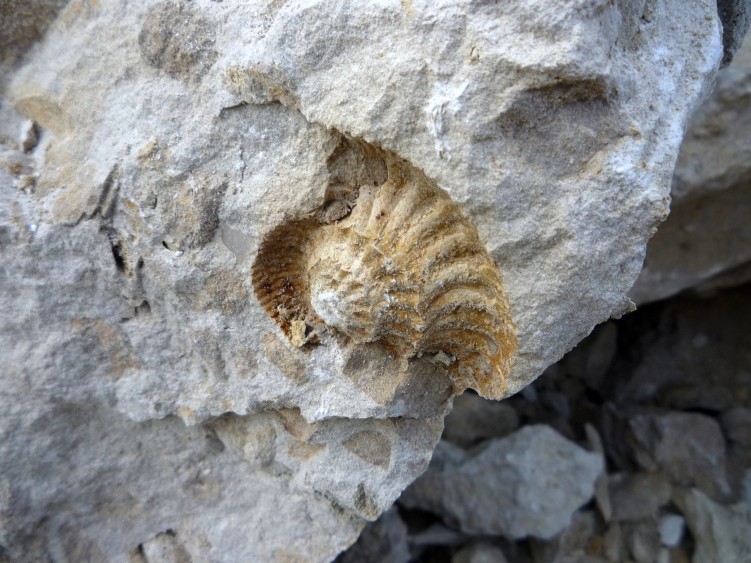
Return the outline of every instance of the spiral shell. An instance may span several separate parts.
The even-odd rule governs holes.
[[[274,318],[292,343],[298,346],[316,342],[326,334],[344,339],[349,347],[378,342],[389,353],[408,360],[427,356],[444,365],[457,393],[470,386],[487,398],[502,398],[517,341],[499,270],[483,246],[475,228],[448,195],[410,165],[386,153],[383,157],[389,168],[385,181],[346,186],[336,183],[338,196],[311,217],[286,222],[265,237],[252,271],[255,293],[269,315]]]

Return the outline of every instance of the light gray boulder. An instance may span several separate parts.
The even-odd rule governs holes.
[[[407,489],[399,500],[405,506],[434,512],[467,533],[499,535],[514,539],[531,536],[549,540],[567,527],[574,512],[593,497],[596,480],[605,468],[602,455],[584,450],[545,425],[531,425],[523,428],[505,438],[492,439],[468,453],[444,441],[440,442],[436,455],[428,471]]]

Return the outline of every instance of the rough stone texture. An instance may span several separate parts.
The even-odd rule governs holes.
[[[393,507],[387,511],[375,522],[366,528],[352,548],[345,552],[336,559],[336,563],[407,563],[410,559],[409,547],[407,541],[407,527],[399,516],[397,508]]]
[[[738,352],[748,350],[748,334],[742,320],[748,317],[751,283],[742,287],[726,289],[713,296],[684,296],[649,305],[621,319],[603,324],[589,338],[520,393],[500,403],[516,411],[520,426],[545,423],[568,429],[567,438],[606,457],[609,474],[602,473],[595,483],[595,502],[588,502],[574,514],[565,529],[549,540],[530,538],[510,540],[487,533],[480,538],[458,528],[454,517],[447,515],[440,503],[411,509],[398,502],[401,514],[408,527],[408,539],[414,561],[447,561],[466,546],[482,540],[501,548],[508,560],[523,563],[602,563],[606,562],[689,563],[698,544],[715,541],[713,526],[686,528],[684,510],[675,503],[674,491],[693,485],[710,498],[731,483],[731,494],[720,501],[725,508],[751,502],[751,448],[744,446],[749,427],[747,413],[748,387],[740,384],[737,376],[750,366]],[[481,441],[466,452],[443,442],[434,463],[460,464],[488,444]],[[481,436],[486,429],[488,416],[461,416],[463,435]],[[716,394],[719,388],[724,388],[724,407],[696,406],[695,398]],[[475,396],[463,406],[487,414],[494,404]],[[631,377],[639,377],[639,396],[621,393]],[[684,398],[693,398],[681,409],[677,405],[666,408],[679,390]],[[482,477],[460,486],[486,488]],[[568,409],[559,408],[562,402],[542,399],[564,395]],[[740,519],[742,512],[733,508],[727,516]],[[724,319],[723,331],[715,330]],[[474,518],[474,513],[468,510],[465,517]],[[514,506],[497,509],[515,511]],[[596,376],[586,377],[591,368]],[[539,500],[547,500],[543,490]],[[664,363],[667,357],[677,363]]]
[[[7,71],[11,69],[24,53],[40,39],[48,27],[69,0],[16,0],[0,2],[0,78]]]
[[[662,516],[659,523],[659,533],[662,544],[667,547],[674,547],[678,545],[682,538],[685,526],[685,520],[681,515],[669,513]]]
[[[724,53],[722,61],[722,66],[727,66],[733,59],[736,52],[740,47],[751,23],[751,2],[748,0],[717,0],[717,8],[723,28],[723,45]]]
[[[721,561],[731,561],[746,562],[751,560],[751,505],[745,501],[729,507],[723,506],[713,501],[698,489],[691,489],[686,491],[678,491],[675,500],[685,517],[689,528],[697,541],[692,559],[692,563],[711,563]]]
[[[751,447],[751,408],[735,407],[723,413],[720,419],[724,432],[728,439],[741,445],[747,447]]]
[[[672,184],[670,214],[649,243],[643,270],[631,292],[632,298],[639,304],[668,297],[682,290],[696,286],[710,288],[736,285],[751,279],[751,203],[751,115],[751,35],[748,35],[731,65],[719,73],[715,90],[709,100],[701,105],[693,117],[682,145]]]
[[[129,559],[133,553],[186,553],[195,560],[328,560],[354,540],[366,519],[374,520],[425,467],[439,435],[447,399],[440,361],[406,377],[381,355],[347,356],[337,342],[302,349],[291,345],[255,297],[249,278],[260,242],[284,220],[303,218],[322,207],[335,174],[331,158],[345,137],[403,160],[451,197],[473,225],[502,274],[519,343],[505,393],[516,392],[588,333],[595,324],[629,309],[625,294],[639,271],[647,238],[666,212],[669,182],[686,118],[710,85],[722,53],[719,22],[713,2],[628,2],[426,2],[342,3],[90,1],[72,0],[0,86],[0,347],[4,353],[0,385],[5,412],[0,425],[0,537],[11,555],[28,559]]]
[[[451,563],[509,563],[504,553],[501,549],[491,544],[481,542],[477,542],[461,549],[451,558]]]
[[[613,518],[619,521],[636,520],[656,515],[660,507],[669,502],[671,489],[669,480],[662,474],[658,472],[652,473],[643,473],[609,475],[610,497],[613,509]]]
[[[687,297],[673,300],[665,304],[643,309],[641,315],[623,319],[623,339],[632,339],[632,352],[613,364],[615,369],[603,380],[602,389],[613,388],[613,396],[618,403],[651,402],[671,409],[699,409],[717,412],[737,406],[751,407],[751,349],[748,345],[751,328],[751,293],[742,287],[729,290],[710,300]]]
[[[604,563],[605,559],[601,555],[600,550],[592,540],[597,535],[598,529],[597,517],[593,511],[582,510],[573,514],[570,524],[561,534],[549,541],[534,540],[530,541],[530,548],[534,563],[571,563],[575,562],[588,563]]]
[[[647,468],[657,466],[677,483],[686,486],[696,485],[718,500],[727,500],[731,495],[731,488],[727,478],[726,451],[725,441],[718,423],[710,417],[696,413],[668,413],[664,414],[644,414],[634,416],[628,421],[637,445],[637,457],[640,463]]]
[[[445,420],[443,438],[454,444],[467,448],[487,439],[506,436],[518,428],[519,424],[519,418],[516,412],[510,404],[502,402],[490,402],[472,393],[467,392],[454,399],[452,410]]]
[[[429,470],[407,489],[399,501],[407,507],[429,510],[442,515],[451,523],[470,533],[498,534],[511,538],[531,536],[547,539],[553,537],[567,526],[574,511],[590,499],[594,492],[594,484],[603,469],[603,459],[600,455],[584,450],[544,425],[532,425],[524,428],[505,438],[488,440],[475,451],[468,453],[443,441],[439,445]]]
[[[653,519],[647,519],[627,524],[625,527],[626,544],[632,559],[638,563],[653,563],[657,561],[661,546],[659,533],[656,524]]]

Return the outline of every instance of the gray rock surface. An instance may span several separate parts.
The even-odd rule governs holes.
[[[575,562],[588,563],[604,563],[605,559],[601,557],[596,553],[592,553],[591,545],[593,537],[597,537],[598,529],[598,521],[594,512],[589,510],[578,511],[572,516],[570,524],[564,531],[550,541],[543,541],[534,539],[530,541],[530,549],[534,563],[571,563]]]
[[[613,519],[621,521],[637,520],[657,515],[659,508],[669,503],[671,490],[670,482],[666,476],[658,472],[650,473],[634,473],[609,475],[608,479],[611,504],[613,508]]]
[[[410,553],[407,538],[407,527],[399,516],[397,508],[394,507],[383,513],[378,520],[367,527],[352,548],[336,559],[336,563],[407,563],[410,559]]]
[[[740,47],[751,23],[751,2],[748,0],[717,0],[717,8],[723,28],[723,43],[724,53],[722,63],[723,66],[727,66],[732,60],[736,52]]]
[[[17,63],[27,50],[33,46],[42,36],[59,12],[69,0],[19,0],[12,2],[3,2],[0,6],[0,78]]]
[[[751,447],[751,408],[741,407],[734,407],[721,414],[720,420],[723,429],[728,439],[741,445],[747,447]]]
[[[502,402],[516,411],[522,428],[543,422],[567,429],[569,439],[607,458],[609,474],[601,473],[595,483],[595,498],[576,511],[562,531],[547,540],[530,537],[507,539],[497,533],[482,533],[481,539],[461,528],[460,519],[477,518],[470,509],[455,517],[439,502],[421,503],[413,509],[400,502],[400,513],[408,524],[411,552],[415,561],[447,560],[478,541],[489,542],[502,549],[508,560],[523,563],[619,563],[624,562],[689,563],[697,547],[696,535],[703,542],[727,541],[710,528],[687,527],[687,509],[677,501],[686,485],[693,486],[710,499],[731,484],[730,490],[716,506],[720,506],[742,531],[745,517],[741,505],[751,503],[751,449],[744,444],[748,389],[737,378],[748,366],[736,352],[747,350],[748,332],[743,330],[751,284],[726,290],[710,297],[684,296],[648,306],[632,314],[602,326],[586,342],[549,369],[525,391]],[[431,471],[452,472],[494,441],[478,443],[468,451],[446,441],[440,443]],[[461,477],[424,486],[420,494],[447,497],[446,488],[459,487],[456,497],[470,497],[468,490],[477,489],[487,498],[495,497],[481,477],[469,481]],[[484,417],[463,417],[468,434],[481,434],[486,426]],[[502,509],[490,509],[486,501],[472,505],[484,514],[508,510],[513,514],[526,512],[506,503]],[[698,415],[696,404],[710,404],[721,387],[725,389],[724,409],[704,407]],[[631,377],[640,380],[639,396],[621,393]],[[676,404],[665,409],[676,398],[678,389],[686,399],[683,413]],[[475,397],[467,404],[484,413],[486,400]],[[570,408],[564,409],[548,398],[563,395]],[[601,377],[586,378],[588,364],[596,367]],[[542,505],[547,501],[546,490],[541,488],[536,497]],[[704,403],[693,402],[702,395],[715,396]],[[609,358],[604,362],[588,360],[587,355]],[[663,376],[675,384],[672,388],[664,386]],[[634,370],[634,358],[645,370]],[[650,362],[651,379],[644,376]],[[409,502],[412,488],[404,493]]]
[[[502,402],[493,402],[485,400],[473,393],[466,392],[454,399],[452,409],[444,421],[444,431],[443,438],[456,445],[466,448],[470,447],[486,439],[506,436],[518,428],[519,424],[519,418],[516,412],[510,404]]]
[[[593,497],[595,481],[603,469],[603,460],[600,455],[584,450],[544,425],[527,426],[505,438],[489,440],[475,451],[467,453],[442,441],[428,471],[407,489],[399,501],[407,507],[429,510],[442,515],[447,521],[469,533],[499,534],[511,538],[531,536],[547,539],[553,537],[567,526],[574,511]]]
[[[543,2],[494,5],[481,2],[299,3],[213,1],[140,2],[71,0],[53,21],[45,16],[31,26],[40,42],[13,59],[0,87],[0,346],[3,356],[0,391],[5,412],[0,423],[0,537],[11,555],[32,560],[59,559],[129,561],[132,552],[188,554],[193,560],[328,560],[354,540],[366,520],[374,520],[425,467],[440,433],[449,390],[441,366],[425,358],[413,372],[395,368],[383,354],[353,356],[339,338],[302,349],[287,340],[255,296],[250,277],[260,244],[279,224],[318,213],[341,170],[359,178],[370,169],[353,152],[338,160],[337,146],[386,151],[447,193],[465,214],[502,274],[519,343],[504,393],[518,391],[602,321],[629,308],[625,295],[640,269],[647,238],[666,213],[669,183],[687,117],[711,85],[723,51],[715,4],[699,1],[688,11],[681,2]],[[593,455],[578,451],[572,459],[594,469]]]
[[[746,562],[751,561],[751,507],[744,502],[728,507],[716,503],[698,489],[692,489],[678,492],[675,500],[685,517],[696,543],[692,563],[712,563],[722,561]]]
[[[637,455],[641,464],[646,468],[657,466],[676,483],[687,486],[697,486],[718,500],[728,500],[732,492],[727,476],[726,453],[726,445],[720,426],[713,418],[697,413],[675,413],[661,414],[645,414],[633,416],[630,420],[630,427],[636,442],[645,455]]]
[[[667,547],[674,547],[678,545],[682,538],[685,526],[685,520],[681,515],[669,513],[662,516],[659,523],[659,533],[662,544]]]
[[[625,527],[626,544],[632,560],[638,563],[653,563],[658,560],[658,557],[661,550],[660,536],[654,519],[646,519],[627,524]]]
[[[719,73],[713,95],[695,112],[682,145],[672,184],[670,214],[649,243],[643,270],[631,292],[632,298],[639,304],[666,298],[682,290],[696,286],[710,288],[737,285],[751,279],[751,224],[747,219],[751,212],[751,137],[748,132],[751,128],[751,35],[748,35],[732,64]]]
[[[451,559],[451,563],[507,563],[507,559],[503,551],[499,548],[491,544],[480,542],[476,542],[458,551]]]
[[[634,338],[633,353],[621,360],[604,383],[616,389],[615,396],[620,403],[653,401],[658,405],[673,409],[689,409],[719,412],[738,406],[751,407],[751,396],[747,391],[751,383],[751,370],[745,367],[751,365],[751,348],[748,344],[751,331],[751,317],[747,312],[751,306],[751,295],[745,288],[727,290],[711,300],[689,298],[672,300],[664,306],[644,310],[644,317],[624,320]]]

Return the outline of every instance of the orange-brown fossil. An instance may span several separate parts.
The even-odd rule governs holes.
[[[345,149],[361,154],[360,164],[378,153],[388,170],[375,180],[364,173],[334,174],[328,200],[321,209],[307,217],[284,222],[266,235],[253,267],[253,284],[259,301],[296,347],[320,341],[327,335],[345,339],[349,346],[380,343],[387,352],[404,359],[429,358],[444,365],[457,393],[470,386],[487,398],[503,398],[506,379],[516,347],[515,332],[499,270],[487,252],[474,226],[447,194],[408,163],[376,149],[347,141]],[[356,168],[358,158],[342,159]]]

